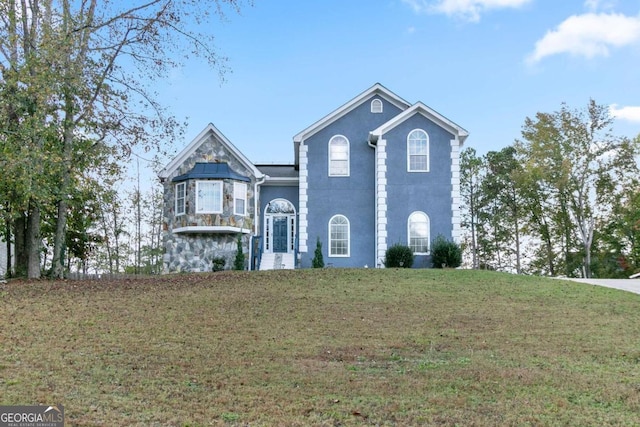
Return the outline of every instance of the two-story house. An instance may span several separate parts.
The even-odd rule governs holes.
[[[317,242],[321,242],[325,264],[337,267],[382,267],[387,248],[396,243],[408,245],[416,256],[415,267],[430,267],[430,242],[439,235],[456,241],[460,238],[459,152],[469,132],[421,102],[410,104],[380,84],[376,84],[294,136],[294,164],[270,165],[254,164],[211,123],[158,174],[164,186],[164,271],[210,271],[214,257],[224,257],[228,269],[233,264],[239,234],[251,269],[310,267]]]

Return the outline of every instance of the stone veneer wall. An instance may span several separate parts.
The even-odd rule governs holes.
[[[173,229],[190,226],[228,226],[248,229],[253,232],[254,225],[258,218],[255,211],[255,185],[256,179],[251,170],[247,169],[243,163],[211,134],[185,162],[164,181],[164,208],[163,212],[164,248],[163,269],[164,273],[177,272],[194,272],[211,271],[213,258],[222,257],[227,260],[225,269],[233,268],[233,264],[237,250],[237,233],[174,233]],[[186,180],[186,214],[175,217],[175,185],[171,180],[175,177],[186,173],[193,168],[196,162],[226,162],[232,170],[251,179],[247,184],[247,216],[233,215],[233,180],[224,180],[223,191],[223,214],[195,214],[195,180]],[[249,235],[242,235],[243,250],[247,261],[249,258]]]
[[[171,249],[164,254],[164,264],[165,272],[201,272],[212,271],[213,263],[214,258],[221,257],[225,259],[225,269],[232,269],[234,264],[237,251],[237,235],[233,234],[181,234],[172,234],[170,238],[165,241],[165,249]],[[248,251],[249,235],[243,235],[242,244],[245,255],[245,268],[249,258]]]

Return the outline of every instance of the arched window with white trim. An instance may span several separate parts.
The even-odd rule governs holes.
[[[342,215],[334,215],[329,222],[329,257],[350,257],[350,224],[348,219]]]
[[[427,133],[421,129],[415,129],[408,134],[407,141],[407,170],[410,172],[429,172],[429,138]]]
[[[328,148],[329,156],[329,176],[349,176],[350,171],[349,158],[349,142],[347,138],[341,135],[336,135],[330,139]]]
[[[430,221],[428,216],[424,212],[416,211],[411,214],[408,219],[408,245],[415,254],[428,254],[430,250]]]

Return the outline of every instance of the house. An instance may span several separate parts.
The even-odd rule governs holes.
[[[164,271],[210,271],[214,258],[226,258],[226,268],[232,267],[240,235],[249,269],[310,268],[317,241],[321,243],[325,264],[337,267],[383,267],[386,249],[397,242],[410,246],[416,256],[414,267],[430,267],[430,241],[439,235],[456,241],[460,238],[459,152],[469,132],[421,102],[411,104],[378,83],[371,87],[293,137],[294,163],[277,165],[254,164],[211,123],[158,174],[164,188]]]

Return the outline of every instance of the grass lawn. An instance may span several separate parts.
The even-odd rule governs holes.
[[[312,270],[175,275],[115,282],[11,282],[0,286],[0,405],[64,404],[67,426],[196,426],[213,425],[346,426],[350,425],[525,426],[634,426],[640,424],[640,295],[577,283],[487,272],[427,270],[324,269]]]

